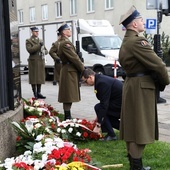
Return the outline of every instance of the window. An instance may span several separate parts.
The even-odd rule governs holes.
[[[113,0],[105,0],[105,9],[113,9]]]
[[[42,5],[42,20],[48,20],[48,6],[46,5]]]
[[[35,7],[30,7],[30,22],[35,22]]]
[[[70,15],[76,15],[77,13],[77,0],[70,0]]]
[[[94,12],[94,0],[87,0],[87,12]]]
[[[92,48],[96,48],[95,42],[93,41],[92,37],[83,37],[82,40],[82,48],[86,51],[88,51],[88,46],[91,46]]]
[[[56,18],[58,18],[62,16],[62,5],[61,1],[57,1],[55,4],[55,12]]]
[[[23,22],[23,10],[18,10],[18,18],[19,24],[22,24]]]

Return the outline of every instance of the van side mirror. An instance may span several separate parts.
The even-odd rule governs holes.
[[[95,48],[93,44],[89,44],[87,47],[87,50],[89,54],[93,53],[97,53],[97,48]]]

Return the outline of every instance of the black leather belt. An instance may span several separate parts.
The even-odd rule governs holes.
[[[125,75],[128,77],[141,77],[146,75],[150,75],[150,72],[142,72],[140,73],[133,73]]]
[[[62,62],[63,65],[69,64],[68,65],[72,63],[69,62]]]

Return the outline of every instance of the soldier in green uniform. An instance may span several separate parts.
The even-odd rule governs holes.
[[[148,170],[152,168],[148,167],[143,168],[142,161],[142,154],[144,149],[146,145],[154,142],[154,140],[158,140],[158,117],[157,113],[156,90],[156,86],[154,80],[151,76],[153,72],[157,77],[159,82],[164,86],[168,85],[170,82],[168,74],[165,63],[163,63],[162,59],[152,50],[151,46],[145,38],[138,34],[144,31],[144,23],[143,19],[139,13],[133,5],[126,14],[122,15],[120,19],[120,23],[126,28],[126,31],[119,54],[119,60],[121,65],[124,69],[126,73],[126,78],[123,86],[122,107],[121,113],[120,132],[120,138],[126,142],[128,156],[130,164],[130,170]]]
[[[58,55],[59,55],[62,62],[62,67],[60,73],[60,79],[59,92],[58,101],[61,103],[63,103],[63,107],[65,116],[64,120],[72,118],[71,117],[71,107],[73,102],[78,102],[80,101],[80,97],[79,76],[84,69],[84,66],[76,52],[74,45],[70,42],[69,38],[72,34],[72,33],[69,26],[67,24],[63,24],[58,30],[58,31],[61,35],[61,37],[59,41],[58,42]]]
[[[34,96],[36,99],[40,98],[45,99],[46,97],[41,94],[41,85],[44,84],[45,84],[45,55],[49,54],[43,43],[43,41],[38,38],[39,29],[36,27],[31,27],[32,35],[29,39],[26,40],[26,48],[29,54],[30,54],[28,59],[29,77],[29,84],[31,84]]]
[[[58,41],[61,37],[61,36],[58,32],[58,40],[54,43],[53,43],[51,48],[49,52],[50,56],[54,59],[54,64],[55,62],[54,67],[54,80],[53,84],[54,84],[56,83],[54,82],[59,83],[59,80],[61,67],[62,63],[61,65],[61,61],[57,53],[58,51]]]

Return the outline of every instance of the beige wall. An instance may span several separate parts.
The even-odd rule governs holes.
[[[115,32],[121,36],[119,37],[123,37],[124,33],[124,31],[122,31],[122,27],[119,23],[120,16],[128,10],[131,6],[131,5],[135,5],[138,10],[142,15],[145,21],[146,19],[147,18],[157,18],[157,11],[155,10],[146,10],[146,0],[140,0],[142,1],[136,0],[114,0],[114,9],[109,10],[105,10],[104,7],[104,0],[95,0],[95,12],[93,13],[87,13],[86,5],[86,0],[77,0],[78,11],[76,16],[70,16],[70,7],[69,0],[62,0],[62,7],[63,9],[62,14],[62,18],[55,18],[55,5],[54,5],[57,0],[41,0],[37,1],[33,0],[27,0],[25,1],[21,0],[17,0],[17,5],[18,9],[23,9],[24,11],[24,24],[30,24],[29,19],[29,7],[34,6],[36,7],[36,22],[39,23],[44,22],[61,21],[73,19],[83,18],[86,19],[106,19],[110,21],[113,26],[114,24]],[[163,19],[161,24],[160,33],[164,31],[166,34],[170,34],[170,28],[169,30],[170,22],[170,16],[168,17],[164,15],[163,14]],[[49,17],[48,21],[42,21],[41,18],[41,5],[44,4],[48,4]]]

